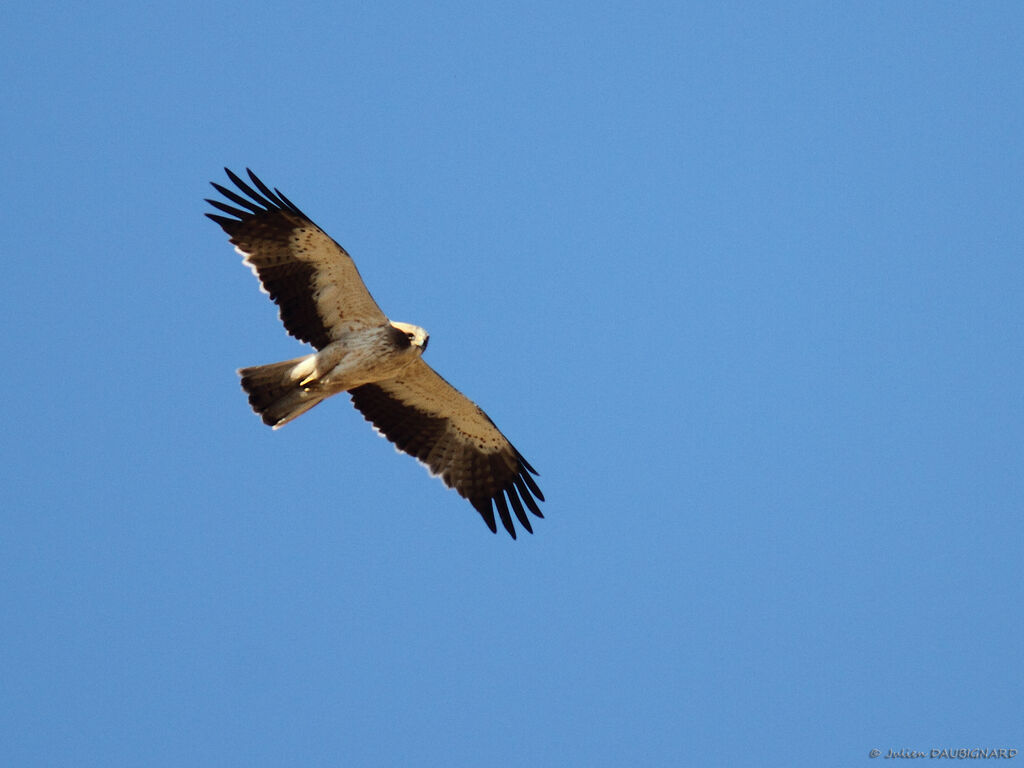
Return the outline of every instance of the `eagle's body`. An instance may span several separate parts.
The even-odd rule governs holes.
[[[206,214],[223,228],[279,308],[282,321],[290,334],[314,346],[316,353],[283,362],[240,369],[242,384],[255,411],[276,430],[332,395],[347,390],[354,404],[395,447],[417,458],[473,504],[492,531],[496,531],[494,508],[508,533],[516,535],[509,508],[526,530],[533,532],[525,509],[542,518],[536,499],[544,499],[531,474],[537,474],[480,408],[450,385],[421,359],[430,337],[421,327],[389,321],[366,289],[350,256],[276,189],[272,191],[249,170],[249,176],[258,192],[229,170],[228,175],[245,197],[216,183],[212,186],[241,209],[212,199],[207,202],[232,217]]]
[[[420,356],[426,345],[427,333],[422,329],[408,324],[390,324],[347,330],[321,350],[313,354],[280,363],[240,369],[243,388],[249,393],[250,402],[266,423],[277,429],[332,395],[395,376]]]

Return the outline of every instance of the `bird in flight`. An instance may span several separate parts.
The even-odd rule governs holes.
[[[278,429],[336,393],[347,391],[355,407],[399,450],[413,456],[474,506],[493,533],[497,531],[495,512],[510,536],[517,537],[513,516],[526,531],[533,533],[528,512],[543,518],[537,502],[545,499],[532,475],[538,474],[480,408],[446,381],[422,359],[430,337],[422,327],[388,320],[369,293],[350,255],[277,189],[271,189],[247,169],[252,186],[227,168],[225,172],[238,192],[216,183],[211,185],[232,204],[206,199],[219,212],[205,214],[220,226],[259,280],[263,289],[277,305],[286,332],[317,350],[311,354],[281,362],[239,369],[240,380],[254,411],[272,428]]]

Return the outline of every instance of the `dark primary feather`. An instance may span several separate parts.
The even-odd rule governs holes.
[[[229,178],[247,198],[217,183],[210,183],[220,194],[240,207],[236,208],[221,201],[206,199],[212,206],[231,217],[210,213],[205,215],[220,225],[229,236],[231,242],[246,253],[248,262],[253,265],[264,288],[280,309],[282,323],[291,335],[320,349],[330,342],[329,331],[319,313],[314,292],[316,273],[314,265],[295,257],[290,248],[290,237],[296,228],[316,228],[315,223],[277,189],[271,190],[249,169],[248,174],[259,193],[229,169],[225,169]],[[334,244],[343,255],[344,250]],[[324,235],[326,241],[334,243]]]
[[[543,502],[544,497],[530,473],[538,474],[510,443],[507,450],[493,453],[482,452],[460,437],[447,418],[429,415],[393,397],[378,385],[367,384],[350,391],[353,404],[381,433],[399,449],[423,462],[448,485],[469,501],[480,514],[492,532],[496,532],[495,508],[504,528],[516,539],[516,531],[512,518],[513,513],[526,531],[533,533],[526,509],[538,517],[543,516],[534,498]]]

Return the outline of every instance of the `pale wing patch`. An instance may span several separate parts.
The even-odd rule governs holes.
[[[281,321],[291,335],[320,349],[349,330],[383,324],[388,321],[366,288],[351,257],[278,190],[271,190],[250,171],[249,176],[258,191],[228,170],[228,175],[240,193],[218,184],[213,185],[233,206],[218,200],[208,200],[221,214],[206,214],[222,227],[259,280],[262,288],[279,307]]]
[[[311,286],[315,303],[332,339],[337,339],[343,334],[360,328],[375,327],[388,322],[386,317],[367,289],[351,256],[337,243],[314,225],[295,230],[289,240],[296,258],[312,265],[314,269]]]
[[[417,359],[394,377],[350,390],[354,404],[382,435],[395,444],[397,449],[414,457],[461,495],[469,500],[492,529],[496,531],[494,513],[496,509],[504,527],[515,537],[512,512],[525,529],[532,532],[526,509],[538,517],[542,516],[535,500],[545,499],[530,474],[537,474],[480,408],[442,378],[421,359]]]

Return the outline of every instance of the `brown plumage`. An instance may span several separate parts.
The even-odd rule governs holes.
[[[270,189],[248,170],[253,187],[229,170],[224,169],[241,194],[218,184],[212,186],[234,205],[217,200],[208,200],[220,213],[205,214],[222,227],[277,306],[287,332],[318,350],[313,354],[280,363],[244,368],[239,371],[252,407],[267,424],[277,429],[339,391],[348,391],[356,408],[399,450],[413,456],[473,505],[493,532],[497,530],[494,510],[511,537],[516,537],[513,515],[524,529],[532,533],[528,512],[543,518],[537,502],[545,500],[532,475],[538,474],[477,405],[449,384],[421,358],[430,336],[417,326],[389,321],[368,292],[349,254],[276,189]]]

